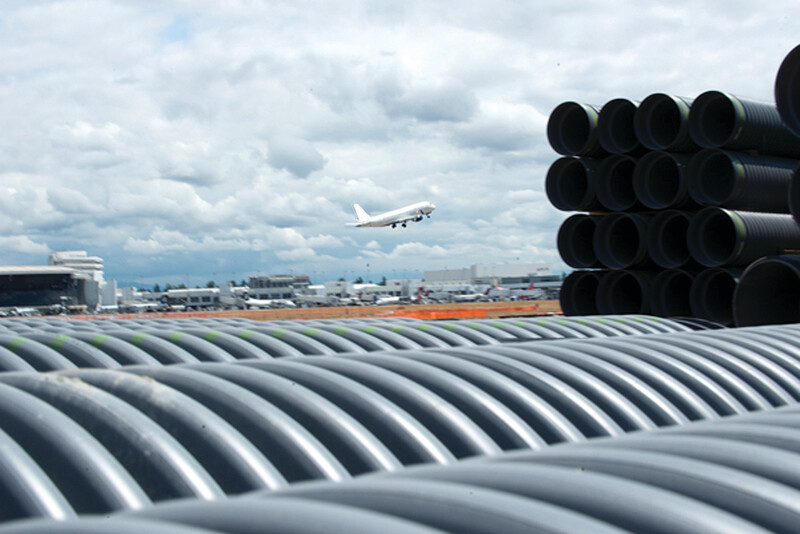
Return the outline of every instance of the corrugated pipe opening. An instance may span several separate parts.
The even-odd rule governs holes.
[[[695,277],[687,271],[675,269],[668,269],[657,274],[653,280],[651,307],[651,313],[662,317],[685,316],[691,316],[690,295],[692,285]]]
[[[800,44],[787,54],[779,68],[775,81],[774,96],[778,111],[783,121],[795,135],[800,136]]]
[[[800,157],[800,143],[797,138],[783,123],[776,107],[771,103],[763,102],[742,98],[719,91],[712,90],[701,94],[694,100],[689,117],[689,129],[692,139],[700,146],[706,148],[723,148],[731,150],[754,150],[761,154],[767,154],[791,157]]]
[[[692,100],[685,98],[660,93],[656,93],[648,96],[641,102],[634,115],[634,127],[637,137],[642,145],[651,150],[668,150],[678,152],[694,151],[698,148],[689,135],[688,121]]]
[[[660,267],[671,269],[693,263],[692,256],[689,252],[689,247],[686,243],[686,235],[694,213],[686,211],[674,210],[665,210],[656,214],[650,221],[650,228],[647,235],[647,252],[652,260]]]
[[[650,312],[652,277],[651,273],[640,271],[617,270],[607,272],[600,280],[597,291],[597,308],[600,314],[646,314]]]
[[[686,170],[691,156],[687,154],[676,154],[663,151],[652,151],[640,158],[636,164],[633,175],[633,187],[637,198],[641,203],[649,208],[656,210],[681,207],[688,208],[694,207],[695,203],[689,198]]]
[[[731,144],[737,132],[742,129],[744,121],[744,111],[737,98],[719,91],[708,91],[698,96],[693,103],[689,120],[690,135],[699,146],[710,148],[722,147]]]
[[[606,157],[600,163],[598,170],[595,193],[601,204],[611,211],[626,211],[635,210],[641,207],[636,196],[633,186],[633,175],[636,165],[636,159],[627,155],[616,154]]]
[[[595,186],[599,163],[596,159],[588,158],[581,158],[569,156],[559,158],[553,162],[548,170],[545,181],[545,189],[549,200],[553,206],[562,211],[590,211],[603,208],[595,194]]]
[[[761,258],[753,263],[744,271],[733,295],[733,310],[736,326],[752,326],[773,324],[800,323],[800,257],[793,255],[781,255],[783,256]]]
[[[709,207],[702,210],[695,215],[690,223],[687,235],[687,243],[692,257],[699,263],[708,267],[716,267],[726,265],[746,265],[760,257],[779,254],[785,250],[800,249],[800,228],[789,215],[736,211],[713,207]]]
[[[594,249],[593,241],[598,221],[602,216],[595,216],[584,214],[575,214],[566,219],[559,229],[557,237],[557,246],[560,254],[565,263],[571,267],[581,269],[599,266],[599,261]]]
[[[634,116],[639,103],[625,98],[619,98],[608,101],[601,109],[598,118],[598,137],[600,145],[608,152],[614,154],[620,154],[634,152],[641,148],[640,142],[636,135],[634,127]]]
[[[706,206],[721,206],[733,209],[778,213],[789,213],[788,194],[793,172],[798,160],[775,157],[756,157],[741,153],[715,149],[703,149],[695,154],[689,162],[687,171],[689,194],[698,204]]]
[[[713,268],[701,271],[694,279],[690,293],[690,304],[692,315],[724,325],[729,325],[733,323],[733,307],[732,302],[735,289],[742,269],[731,269]]]
[[[599,143],[597,135],[598,117],[599,109],[593,106],[570,101],[559,104],[549,116],[547,127],[547,134],[550,145],[557,153],[568,156],[586,156],[603,155],[604,151]]]
[[[596,302],[598,285],[605,273],[601,271],[579,271],[571,272],[564,280],[560,292],[560,301],[562,310],[565,315],[574,316],[594,315],[598,314]]]
[[[650,216],[623,212],[619,212],[603,216],[598,222],[593,241],[594,249],[598,259],[604,266],[614,269],[623,269],[641,265],[649,261],[647,250],[647,241]]]
[[[720,206],[730,199],[736,189],[736,185],[741,183],[743,179],[743,168],[735,163],[727,151],[716,149],[704,149],[693,156],[689,164],[689,175],[690,179],[689,190],[695,201],[704,206]]]

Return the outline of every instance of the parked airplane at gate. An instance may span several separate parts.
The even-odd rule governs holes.
[[[408,221],[420,222],[425,217],[429,218],[431,213],[436,209],[435,205],[428,201],[423,201],[394,210],[371,216],[358,204],[353,205],[357,218],[357,222],[353,223],[348,223],[348,225],[358,227],[377,227],[390,226],[394,228],[399,224],[405,228]]]
[[[285,308],[297,308],[296,304],[290,300],[286,299],[261,299],[245,298],[244,302],[246,309],[262,309]]]

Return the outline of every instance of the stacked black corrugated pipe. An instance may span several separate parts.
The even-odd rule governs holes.
[[[141,365],[109,369],[73,369],[50,373],[16,372],[0,374],[0,521],[43,516],[61,520],[80,514],[100,514],[151,507],[156,502],[178,498],[213,500],[260,489],[279,490],[290,484],[310,480],[342,481],[368,472],[394,471],[413,464],[450,464],[465,457],[496,456],[515,449],[544,450],[553,445],[667,427],[796,404],[800,397],[800,346],[797,326],[773,326],[722,331],[686,332],[414,350],[159,366]]]
[[[794,323],[800,321],[800,279],[798,271],[800,247],[795,247],[786,254],[777,254],[773,251],[749,265],[743,273],[734,293],[734,316],[736,324],[740,326],[771,324]],[[774,89],[774,96],[779,115],[787,127],[795,136],[795,142],[800,143],[800,45],[785,57],[777,73]],[[800,226],[800,167],[795,167],[793,171],[788,194],[782,196],[795,222]]]
[[[558,249],[566,264],[576,269],[564,282],[561,294],[562,309],[566,315],[645,313],[661,316],[692,316],[726,325],[734,323],[733,294],[743,269],[760,257],[800,249],[800,230],[790,214],[789,190],[800,155],[800,140],[783,124],[776,106],[709,90],[693,100],[657,93],[638,102],[617,97],[600,108],[571,102],[561,103],[550,116],[547,132],[551,146],[562,155],[548,170],[545,189],[552,204],[560,210],[581,212],[566,218],[558,233]]]

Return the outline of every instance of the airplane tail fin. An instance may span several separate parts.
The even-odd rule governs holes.
[[[369,214],[357,203],[352,205],[353,206],[358,222],[366,222],[369,218]]]

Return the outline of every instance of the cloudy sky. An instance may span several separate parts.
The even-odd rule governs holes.
[[[553,108],[566,99],[600,105],[616,97],[641,99],[655,91],[692,97],[712,88],[772,102],[775,73],[786,54],[800,41],[800,3],[793,0],[761,2],[730,0],[465,1],[367,0],[314,1],[196,0],[161,2],[142,0],[4,0],[0,18],[0,264],[9,265],[45,264],[50,250],[80,249],[105,259],[106,278],[145,284],[240,280],[254,274],[308,273],[314,281],[337,277],[375,279],[419,275],[425,270],[494,262],[545,262],[566,270],[556,250],[556,231],[567,214],[550,207],[542,186],[547,169],[558,156],[546,142],[546,121]],[[344,225],[353,219],[353,201],[374,213],[421,200],[430,200],[439,207],[431,219],[404,229],[357,229]]]

